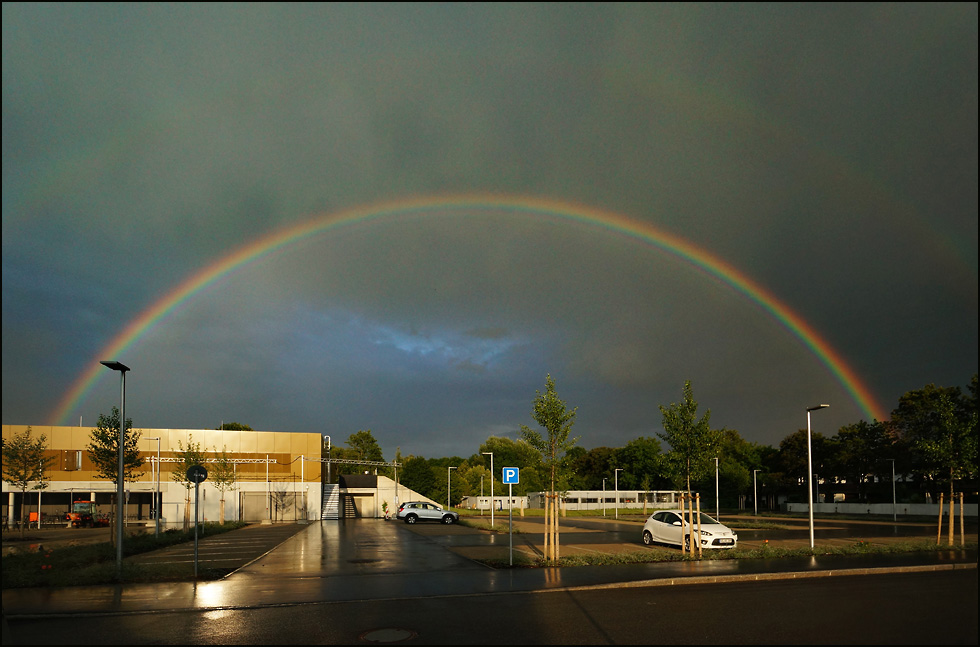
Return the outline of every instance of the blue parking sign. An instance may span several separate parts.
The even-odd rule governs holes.
[[[519,468],[513,467],[502,468],[502,484],[519,484]]]

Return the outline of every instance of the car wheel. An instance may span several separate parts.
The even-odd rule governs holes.
[[[643,531],[643,543],[648,546],[652,545],[654,543],[652,535],[649,531]]]
[[[417,515],[413,514],[409,514],[405,519],[405,522],[409,524],[414,524],[416,523],[418,519]]]
[[[443,523],[449,525],[449,524],[453,524],[455,522],[455,518],[451,515],[445,515],[442,520]]]

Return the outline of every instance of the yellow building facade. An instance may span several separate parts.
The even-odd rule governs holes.
[[[317,433],[254,431],[163,429],[139,429],[140,437],[138,445],[143,459],[142,476],[125,484],[126,496],[125,516],[129,523],[154,522],[156,501],[160,501],[161,524],[170,527],[183,523],[188,504],[193,505],[194,493],[174,478],[181,451],[193,444],[210,457],[225,452],[234,466],[234,484],[223,492],[207,480],[199,486],[198,518],[204,521],[218,521],[224,508],[224,519],[240,519],[245,521],[319,519],[322,464],[321,458],[322,437]],[[92,500],[109,511],[117,489],[113,481],[100,478],[86,450],[92,439],[93,428],[76,426],[2,425],[4,443],[29,429],[33,439],[45,438],[45,455],[51,459],[47,472],[47,487],[39,491],[29,488],[27,495],[3,481],[3,514],[5,526],[19,522],[22,504],[36,517],[39,504],[42,523],[63,523],[64,516],[75,500]]]

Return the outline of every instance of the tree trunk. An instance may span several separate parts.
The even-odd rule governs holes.
[[[20,530],[21,538],[23,539],[25,535],[25,515],[27,506],[26,497],[26,487],[22,492],[21,510],[20,521]]]

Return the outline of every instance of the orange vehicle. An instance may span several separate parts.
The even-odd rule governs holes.
[[[97,504],[91,501],[77,501],[73,502],[71,511],[65,514],[72,528],[87,527],[109,527],[109,518],[108,514],[99,512]]]

